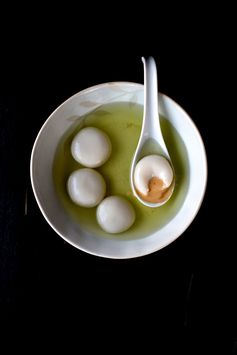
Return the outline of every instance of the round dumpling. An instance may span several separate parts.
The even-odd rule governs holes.
[[[124,198],[117,196],[109,196],[102,201],[97,208],[97,220],[102,229],[106,232],[111,233],[120,233],[125,231],[131,227],[135,220],[135,212],[133,207],[129,201]]]
[[[135,168],[134,177],[134,184],[137,192],[140,197],[145,201],[153,203],[161,203],[171,196],[173,190],[172,188],[172,184],[174,177],[173,169],[167,159],[160,155],[153,154],[143,157],[137,164]]]
[[[67,187],[68,193],[72,201],[78,205],[85,207],[93,207],[99,204],[104,197],[106,190],[106,185],[104,179],[101,174],[94,170],[89,168],[85,168],[74,171],[69,178],[67,183]]]
[[[105,163],[109,157],[111,153],[111,144],[110,140],[106,134],[98,128],[92,127],[87,127],[79,131],[79,132],[74,138],[71,145],[71,151],[73,158],[81,164],[87,167],[94,168],[98,167]]]

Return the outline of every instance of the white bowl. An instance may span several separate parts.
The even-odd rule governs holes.
[[[171,220],[160,229],[143,238],[129,240],[116,238],[102,238],[87,232],[75,221],[71,218],[58,199],[55,191],[52,173],[52,169],[55,152],[61,138],[73,123],[69,118],[84,115],[102,104],[117,102],[134,102],[143,105],[143,85],[125,82],[115,82],[98,85],[79,92],[67,100],[54,111],[43,125],[34,143],[31,158],[31,181],[34,194],[40,209],[45,218],[52,228],[66,241],[77,248],[94,255],[111,258],[132,258],[148,254],[156,251],[171,243],[181,235],[191,223],[198,212],[204,196],[207,178],[207,166],[205,150],[200,134],[189,116],[177,103],[165,95],[159,93],[159,110],[173,125],[181,136],[186,148],[189,166],[189,183],[183,203]]]

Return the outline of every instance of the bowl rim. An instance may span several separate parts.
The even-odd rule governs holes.
[[[134,87],[138,87],[142,88],[145,85],[138,83],[126,81],[113,81],[94,85],[79,91],[71,96],[60,104],[49,116],[45,121],[41,127],[35,139],[32,149],[30,159],[30,177],[32,189],[37,203],[40,210],[44,217],[47,222],[56,233],[64,240],[76,248],[91,255],[112,259],[129,259],[141,257],[151,254],[160,250],[172,243],[182,235],[186,231],[193,221],[198,213],[200,209],[204,199],[207,187],[208,173],[208,169],[207,156],[204,142],[198,129],[196,125],[190,116],[177,102],[167,95],[159,91],[158,94],[162,96],[167,100],[171,101],[173,105],[183,112],[191,125],[198,139],[203,151],[204,162],[204,185],[202,193],[200,197],[199,203],[196,208],[191,217],[185,224],[182,229],[175,233],[173,238],[160,246],[156,248],[151,248],[141,253],[128,256],[109,256],[105,254],[89,250],[75,243],[64,236],[50,220],[42,207],[35,187],[34,180],[33,166],[34,162],[34,155],[38,141],[40,137],[42,132],[47,124],[55,113],[64,105],[72,100],[77,96],[82,94],[89,93],[93,91],[107,86],[109,87],[113,85],[124,85]]]

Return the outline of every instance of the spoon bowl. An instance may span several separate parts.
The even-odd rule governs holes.
[[[175,184],[174,169],[163,137],[160,125],[158,103],[158,95],[157,72],[155,60],[152,56],[147,59],[142,57],[144,68],[144,108],[142,128],[138,144],[133,157],[130,172],[130,181],[133,193],[138,200],[143,204],[149,207],[157,207],[161,206],[169,200],[173,192]],[[137,192],[134,181],[134,174],[137,163],[143,158],[152,154],[159,155],[166,159],[171,167],[173,172],[173,180],[164,198],[159,202],[149,202],[144,200]]]

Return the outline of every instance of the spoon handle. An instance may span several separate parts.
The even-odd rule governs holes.
[[[158,103],[158,94],[157,73],[156,64],[153,57],[148,57],[148,59],[143,58],[142,56],[142,60],[144,65],[144,107],[143,122],[141,136],[143,136],[144,142],[147,138],[151,137],[155,139],[160,143],[161,147],[166,154],[167,152],[166,147],[161,130],[160,125]]]

